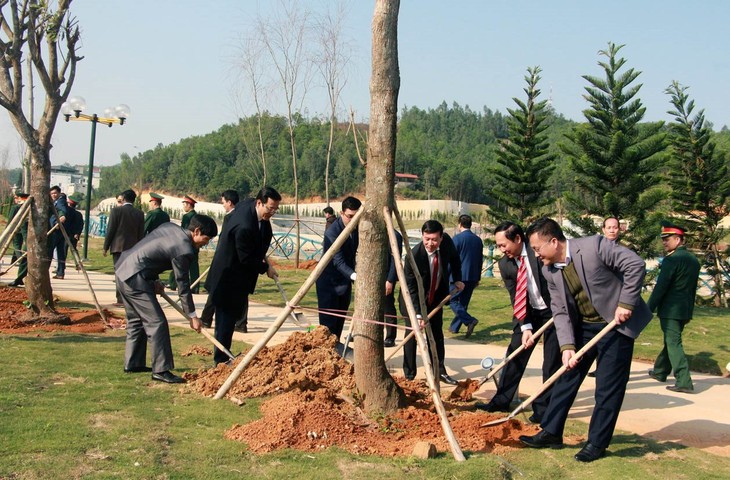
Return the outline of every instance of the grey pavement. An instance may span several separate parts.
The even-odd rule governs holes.
[[[670,441],[702,449],[719,455],[730,456],[730,410],[725,402],[730,396],[730,378],[693,373],[696,394],[683,394],[667,391],[665,387],[672,382],[660,383],[649,377],[647,371],[652,365],[640,362],[632,362],[631,377],[617,428],[663,441]],[[446,368],[456,380],[481,378],[485,373],[480,367],[481,359],[489,355],[499,362],[504,357],[505,347],[475,343],[452,338],[446,338]],[[256,343],[280,313],[280,308],[252,302],[249,309],[249,330],[246,334],[235,332],[233,350],[234,355],[245,347],[238,342]],[[52,280],[54,294],[61,298],[92,303],[90,291],[82,275],[71,266],[67,271],[65,280]],[[592,411],[595,380],[587,377],[571,410],[570,418],[587,422]],[[115,300],[113,276],[89,271],[89,276],[98,300],[102,307],[114,310],[112,304]],[[524,399],[541,386],[541,346],[536,346],[540,351],[534,352],[520,387],[520,396]],[[292,332],[305,330],[288,320],[271,340],[272,345],[283,342]],[[161,301],[171,326],[188,327],[181,315]],[[484,384],[476,396],[478,400],[488,401],[495,392],[495,384],[491,381]],[[402,350],[387,363],[392,374],[401,374]],[[207,295],[194,295],[198,311],[202,311]],[[318,324],[316,317],[308,312],[305,316],[311,324]],[[6,283],[15,278],[12,271],[2,279]],[[526,422],[529,415],[520,414],[518,418]],[[423,378],[423,368],[419,367],[419,377]],[[719,358],[724,365],[730,358]],[[177,296],[173,291],[171,297],[176,300]],[[261,281],[271,281],[262,276]],[[386,349],[386,357],[392,349]],[[207,341],[201,335],[201,342]],[[448,310],[445,317],[450,318]],[[718,354],[728,356],[727,352]]]

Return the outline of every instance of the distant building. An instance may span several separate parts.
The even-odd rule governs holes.
[[[417,182],[419,177],[415,174],[401,173],[395,173],[395,188],[407,188],[413,186]]]
[[[62,189],[60,190],[68,195],[76,193],[86,194],[87,187],[88,165],[79,165],[73,166],[65,164],[51,167],[51,173],[50,186],[57,185]],[[94,167],[92,174],[92,189],[98,188],[100,183],[100,167]]]

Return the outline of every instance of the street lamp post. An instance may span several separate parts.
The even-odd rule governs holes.
[[[66,122],[73,120],[76,121],[87,121],[91,122],[91,132],[89,162],[89,168],[87,180],[84,232],[83,259],[84,261],[88,260],[88,240],[90,217],[90,208],[92,187],[96,129],[97,123],[101,123],[110,127],[117,123],[123,126],[130,113],[130,107],[124,104],[121,104],[114,108],[109,108],[105,109],[101,117],[96,114],[89,115],[81,113],[86,107],[86,101],[81,97],[75,96],[62,104],[61,108],[61,112],[64,116]]]

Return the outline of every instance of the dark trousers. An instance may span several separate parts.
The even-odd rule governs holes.
[[[48,236],[48,257],[52,261],[54,250],[56,251],[57,262],[56,275],[61,276],[65,276],[66,250],[66,244],[62,232],[55,230]]]
[[[386,296],[384,300],[385,302],[384,306],[385,322],[390,325],[385,327],[386,332],[385,339],[395,342],[397,335],[397,328],[394,326],[397,325],[397,313],[395,305],[395,292],[390,293],[392,294]]]
[[[464,325],[468,326],[477,321],[477,319],[468,313],[467,310],[473,293],[479,281],[463,281],[464,285],[464,290],[455,292],[450,302],[450,306],[455,316],[450,325],[449,330],[453,333],[458,333],[461,326]]]
[[[112,253],[112,257],[113,261],[114,269],[116,272],[116,266],[120,258],[122,252],[118,252],[116,253]],[[119,288],[117,286],[116,291],[116,302],[118,303],[122,303],[122,296],[121,296]]]
[[[232,340],[237,321],[240,319],[240,314],[234,314],[214,305],[216,319],[215,326],[215,337],[226,349],[231,350]],[[230,359],[225,353],[216,348],[214,354],[214,360],[216,364],[226,362]],[[243,293],[243,304],[246,311],[248,307],[248,293]]]
[[[664,345],[662,350],[657,357],[654,364],[654,374],[662,378],[666,378],[673,373],[676,379],[676,386],[686,388],[693,388],[693,384],[690,373],[688,362],[683,348],[682,339],[682,333],[685,326],[690,320],[685,320],[666,318],[660,317],[660,322],[663,333],[664,341]]]
[[[147,344],[150,343],[151,357],[151,368],[154,373],[160,373],[174,368],[174,363],[168,324],[165,316],[155,294],[134,289],[125,283],[117,280],[117,290],[121,292],[127,319],[124,368],[132,369],[146,366],[146,356]]]
[[[345,294],[338,295],[332,287],[321,288],[317,284],[317,294],[319,314],[319,324],[325,326],[336,336],[339,343],[343,329],[345,320],[344,315],[346,315],[351,301],[351,288],[348,288]]]
[[[523,351],[502,369],[497,391],[491,402],[501,407],[508,408],[515,395],[533,351],[534,347]],[[544,382],[562,366],[562,358],[555,328],[553,325],[543,333],[543,353],[542,376]],[[531,310],[527,322],[532,324],[533,332],[539,329],[551,316],[550,309],[539,311]],[[552,387],[537,398],[533,403],[532,408],[538,418],[542,418],[549,403]],[[514,322],[512,337],[506,353],[507,357],[520,347],[522,343],[522,334],[519,322]]]
[[[562,436],[566,419],[580,387],[594,360],[597,360],[596,377],[596,385],[594,397],[594,408],[589,425],[588,442],[599,448],[605,448],[609,446],[623,401],[629,376],[634,344],[635,340],[620,333],[614,329],[603,337],[581,360],[576,367],[564,373],[554,385],[549,405],[543,417],[541,427],[550,434]],[[576,326],[576,348],[580,348],[594,337],[607,324],[583,322]]]
[[[447,373],[444,365],[445,357],[445,352],[443,328],[443,310],[441,309],[431,318],[430,323],[439,362],[439,374]],[[403,368],[404,374],[407,378],[412,378],[416,376],[417,372],[416,360],[417,344],[415,337],[409,340],[404,346]],[[406,326],[411,327],[411,322],[408,315],[404,315]],[[428,311],[431,311],[441,300],[433,305],[427,305]],[[429,355],[431,355],[430,344],[429,342]]]

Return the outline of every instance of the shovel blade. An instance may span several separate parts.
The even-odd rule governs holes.
[[[515,417],[511,413],[510,415],[504,418],[499,419],[488,422],[481,425],[481,427],[486,427],[495,426],[506,422]]]

